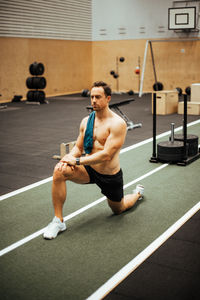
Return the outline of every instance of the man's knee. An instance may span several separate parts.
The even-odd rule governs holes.
[[[123,198],[120,202],[115,202],[108,199],[108,204],[111,209],[112,210],[114,214],[118,215],[124,212]]]
[[[71,167],[66,165],[65,167],[63,164],[62,168],[59,162],[55,167],[54,169],[53,176],[53,180],[55,181],[66,180],[70,179],[71,176],[73,171]]]
[[[121,208],[112,208],[111,206],[111,209],[115,215],[119,215],[125,211]]]

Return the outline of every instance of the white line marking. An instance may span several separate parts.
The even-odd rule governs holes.
[[[154,252],[171,236],[188,220],[200,209],[200,202],[199,202],[193,207],[184,215],[161,235],[155,240],[146,248],[138,255],[120,270],[113,276],[95,292],[90,296],[85,300],[99,300],[103,298],[112,290],[118,285],[131,273],[141,264]]]
[[[53,177],[52,176],[50,177],[45,179],[29,185],[22,188],[18,189],[14,191],[1,196],[0,197],[0,201],[1,201],[13,196],[17,196],[16,195],[31,189],[39,186],[43,184],[47,183],[51,181]]]
[[[168,166],[170,164],[165,163],[167,164],[164,164],[160,166],[153,170],[152,170],[145,174],[130,182],[125,185],[124,184],[124,189],[142,180],[151,175],[152,175],[157,172]]]
[[[46,227],[45,227],[40,230],[20,240],[5,248],[0,251],[0,256],[2,256],[7,253],[30,241],[31,240],[41,235],[44,231]],[[64,216],[64,221],[66,221],[82,213],[92,207],[106,200],[106,199],[105,195],[104,197],[100,198],[99,199],[84,207],[72,213],[65,217]],[[133,181],[128,183],[125,186],[124,184],[124,189],[125,189],[131,185],[135,184],[136,182],[140,181],[140,180],[152,175],[153,174],[168,166],[168,164],[163,164],[157,168],[139,177]]]
[[[16,190],[12,192],[8,193],[4,195],[0,196],[0,201],[4,200],[10,197],[14,196],[23,192],[31,189],[41,185],[45,183],[49,182],[52,180],[52,176],[50,177],[35,183]],[[120,151],[120,155],[121,154],[136,148],[153,141],[153,138],[150,138],[143,141],[133,145],[125,148]],[[158,139],[168,135],[172,132],[171,131],[167,131],[167,132],[161,134],[155,137]],[[197,124],[200,123],[200,119],[187,124],[187,127],[189,127]],[[176,127],[175,132],[176,132],[182,129],[183,127],[181,126],[177,128]]]

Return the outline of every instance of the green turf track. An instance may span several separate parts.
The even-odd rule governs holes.
[[[200,159],[185,167],[179,167],[175,165],[170,165],[142,181],[145,186],[145,199],[141,201],[131,210],[119,216],[114,216],[105,201],[77,216],[67,222],[68,230],[58,236],[56,240],[46,241],[40,236],[1,257],[1,294],[4,300],[9,299],[53,299],[57,300],[68,299],[85,299],[104,283],[120,269],[137,255],[199,201],[200,182],[199,177]],[[4,200],[0,202],[1,214],[0,224],[1,230],[0,248],[2,249],[46,226],[53,216],[51,201],[51,182]],[[149,159],[152,153],[152,142],[120,155],[121,165],[124,172],[124,180],[125,184],[156,168],[161,165],[149,163]],[[68,183],[68,202],[64,209],[64,216],[102,197],[97,187],[93,185],[79,185]],[[200,124],[188,128],[188,132],[200,136]],[[134,186],[130,186],[124,193],[131,192]],[[161,140],[167,140],[166,136]]]

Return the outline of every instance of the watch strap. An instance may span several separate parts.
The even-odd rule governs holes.
[[[78,158],[80,157],[76,158],[76,165],[80,165],[80,158]]]

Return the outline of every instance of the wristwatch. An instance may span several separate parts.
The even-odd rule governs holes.
[[[80,157],[76,158],[76,165],[80,165],[80,158],[78,158]]]

